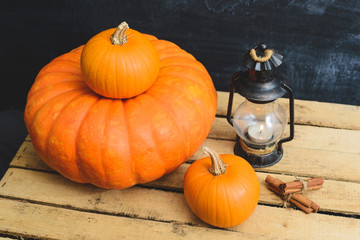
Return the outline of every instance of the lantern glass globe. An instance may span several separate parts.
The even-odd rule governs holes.
[[[287,117],[286,113],[277,100],[267,103],[262,103],[260,104],[245,100],[237,109],[234,114],[233,121],[233,125],[236,131],[236,132],[243,141],[248,144],[262,146],[269,146],[275,144],[281,137],[284,131],[285,127],[287,123]]]

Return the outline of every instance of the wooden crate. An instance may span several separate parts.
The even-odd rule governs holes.
[[[284,157],[279,163],[271,167],[256,170],[261,186],[261,190],[259,203],[252,216],[239,226],[227,229],[219,229],[204,223],[195,216],[186,204],[183,193],[183,176],[191,163],[204,156],[201,151],[196,152],[189,160],[172,173],[156,181],[123,190],[104,190],[88,184],[78,184],[64,178],[45,165],[38,156],[33,147],[29,137],[25,140],[0,183],[0,238],[65,239],[240,239],[360,239],[360,110],[358,106],[353,106],[296,100],[295,105],[296,126],[294,140],[284,144]],[[282,201],[265,187],[264,179],[268,174],[286,181],[294,180],[295,176],[304,177],[321,176],[325,178],[324,188],[305,194],[321,206],[319,213],[308,215],[296,209],[282,207]],[[218,106],[217,115],[210,133],[203,145],[209,146],[221,153],[232,153],[236,135],[234,131],[226,121],[225,117],[228,93],[218,92]],[[236,95],[234,106],[238,105],[242,99]],[[287,107],[287,99],[279,99],[282,105]]]

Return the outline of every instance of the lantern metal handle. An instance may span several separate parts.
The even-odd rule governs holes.
[[[233,126],[233,120],[231,116],[232,110],[233,101],[234,89],[235,88],[234,83],[239,77],[240,76],[240,72],[236,72],[238,73],[233,74],[230,89],[230,91],[228,104],[227,115],[227,120],[230,125]]]
[[[278,143],[278,151],[281,151],[282,149],[282,144],[285,142],[291,141],[294,137],[294,95],[292,89],[289,87],[284,83],[283,82],[281,87],[285,90],[286,90],[289,95],[289,103],[290,121],[290,136],[286,138],[281,139]],[[284,78],[286,77],[282,76],[280,77]]]
[[[264,52],[265,56],[263,57],[261,57],[257,56],[256,51],[255,49],[251,49],[250,51],[250,55],[254,61],[259,62],[263,62],[261,63],[268,61],[270,59],[274,52],[270,49],[266,49]]]

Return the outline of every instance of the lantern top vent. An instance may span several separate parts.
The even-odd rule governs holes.
[[[283,55],[279,54],[277,50],[271,49],[268,48],[267,44],[263,43],[259,43],[255,48],[248,51],[242,58],[242,63],[249,69],[256,71],[269,71],[274,69],[282,64]]]

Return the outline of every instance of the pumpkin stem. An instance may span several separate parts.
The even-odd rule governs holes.
[[[208,147],[204,146],[203,148],[203,152],[209,156],[212,162],[212,166],[210,167],[209,172],[215,176],[222,175],[220,174],[225,174],[226,166],[226,165],[221,158],[219,154],[212,149]]]
[[[113,45],[122,45],[126,43],[127,41],[126,30],[130,28],[126,22],[122,22],[116,29],[114,33],[111,35],[110,39]]]

